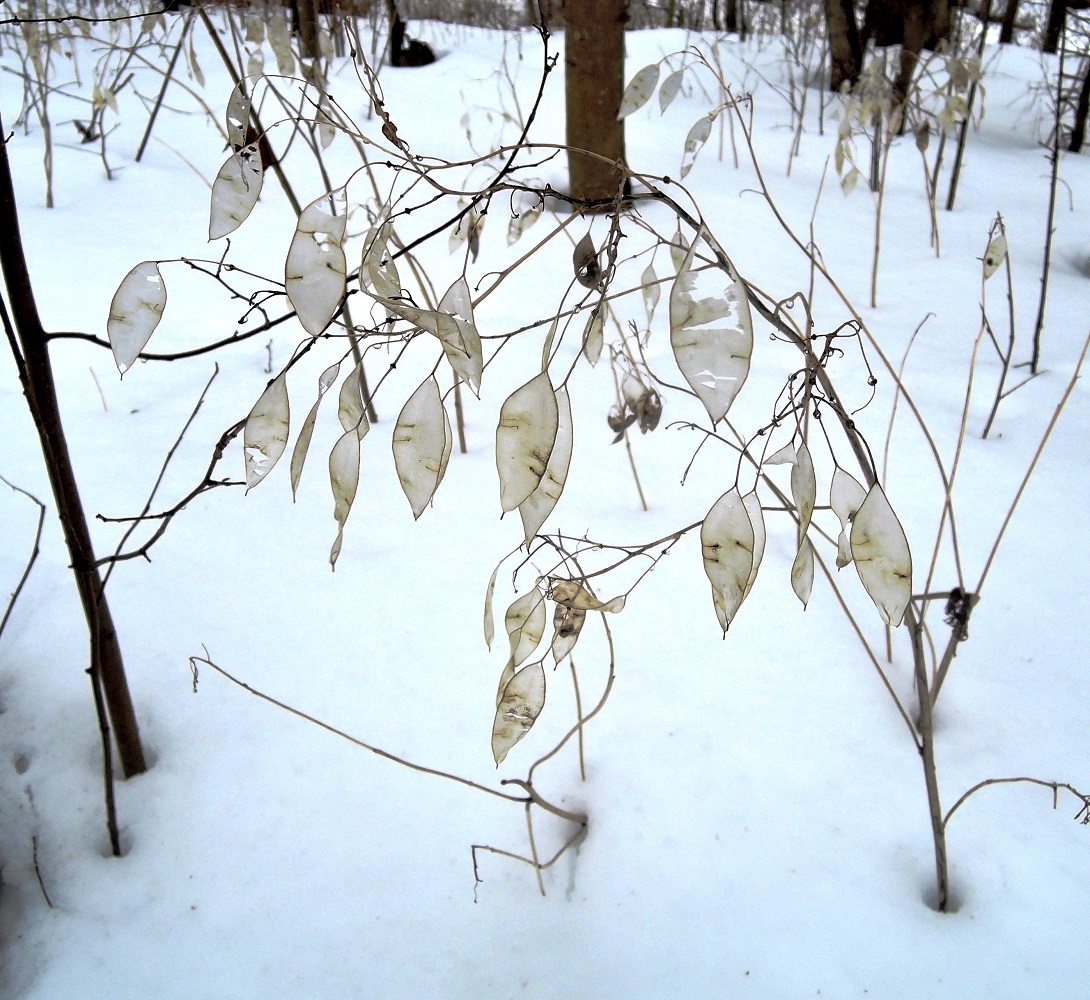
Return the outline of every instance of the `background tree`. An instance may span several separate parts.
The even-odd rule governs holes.
[[[1042,51],[1051,54],[1056,54],[1059,45],[1061,36],[1063,32],[1068,4],[1065,0],[1050,0],[1044,38],[1042,44]]]
[[[1019,0],[1007,0],[1006,6],[1002,18],[1000,40],[1000,44],[1009,44],[1013,42],[1015,27],[1019,5]]]
[[[921,52],[926,49],[935,50],[941,40],[950,34],[951,18],[949,0],[870,0],[866,10],[862,42],[864,47],[869,41],[880,47],[902,45],[900,69],[893,88],[893,106],[903,106],[907,96],[910,82]],[[985,9],[984,20],[989,16]]]
[[[854,84],[862,68],[863,48],[852,0],[824,0],[831,65],[830,90],[839,91],[844,84]]]
[[[389,46],[389,64],[396,67],[420,66],[429,64],[435,61],[435,55],[430,46],[420,40],[408,38],[406,34],[406,24],[399,11],[395,0],[388,0],[387,5],[390,35]]]
[[[624,75],[626,0],[569,0],[565,5],[566,114],[570,193],[576,200],[588,202],[613,200],[624,181],[624,172],[615,165],[625,160],[624,125],[617,117],[625,85]]]
[[[320,57],[319,28],[316,0],[291,0],[290,5],[292,20],[292,27],[300,42],[300,54],[307,59],[314,59]]]

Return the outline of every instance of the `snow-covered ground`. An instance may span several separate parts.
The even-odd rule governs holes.
[[[538,723],[496,774],[489,747],[514,559],[501,571],[495,601],[501,639],[489,653],[480,634],[484,589],[496,563],[522,540],[517,517],[500,518],[493,443],[498,404],[537,369],[544,329],[513,343],[485,372],[480,402],[466,394],[468,455],[454,454],[433,506],[414,524],[390,460],[389,439],[398,407],[436,359],[411,355],[385,378],[376,400],[381,420],[363,442],[360,489],[335,574],[326,561],[335,530],[324,458],[339,431],[327,400],[294,506],[285,460],[257,490],[219,489],[190,503],[145,561],[118,565],[108,587],[152,768],[117,788],[125,857],[109,857],[83,624],[30,419],[8,353],[0,356],[0,474],[50,504],[41,555],[0,643],[0,975],[4,995],[18,998],[681,997],[1078,998],[1090,971],[1090,831],[1073,821],[1077,800],[1022,783],[985,789],[960,808],[947,830],[955,913],[932,910],[933,857],[921,763],[904,722],[820,571],[805,613],[789,587],[795,528],[770,512],[768,552],[753,592],[723,641],[692,532],[633,592],[612,625],[617,677],[605,707],[585,728],[586,780],[573,743],[536,771],[535,786],[552,802],[590,817],[587,838],[544,873],[543,899],[530,866],[480,851],[476,886],[470,845],[529,852],[522,806],[384,760],[251,696],[205,666],[195,690],[188,657],[203,654],[257,689],[386,751],[490,786],[520,776],[570,728],[576,712],[567,666],[548,674],[549,699]],[[1048,190],[1041,110],[1031,100],[1046,74],[1034,52],[988,49],[984,122],[970,134],[955,212],[939,211],[942,257],[931,249],[920,158],[911,136],[895,143],[886,180],[877,309],[868,308],[875,205],[864,184],[843,196],[831,168],[814,214],[815,197],[838,127],[810,89],[799,153],[785,176],[792,133],[778,45],[721,44],[727,81],[753,92],[756,151],[778,208],[805,241],[811,221],[823,258],[895,366],[922,320],[904,377],[949,469],[957,442],[973,345],[980,326],[980,267],[991,221],[1002,212],[1010,241],[1019,360],[1027,358],[1037,307]],[[1090,583],[1088,393],[1078,382],[1000,547],[935,714],[943,806],[983,779],[1023,775],[1090,788],[1084,619]],[[40,130],[17,128],[9,145],[31,275],[47,329],[104,334],[112,292],[137,261],[220,256],[206,244],[208,186],[224,157],[223,139],[188,96],[173,90],[142,164],[131,162],[147,117],[128,89],[108,145],[113,181],[61,121],[77,113],[56,99],[55,209],[45,210]],[[121,382],[108,352],[78,339],[51,347],[71,450],[88,511],[113,517],[137,513],[215,364],[221,368],[152,505],[166,508],[200,480],[217,437],[248,410],[304,334],[287,323],[266,335],[191,361],[138,364]],[[974,585],[1090,331],[1090,159],[1063,157],[1041,375],[1004,401],[989,440],[980,439],[1001,367],[986,340],[981,347],[954,496],[965,581]],[[668,392],[662,426],[632,444],[650,511],[641,511],[625,453],[604,424],[615,390],[604,362],[571,378],[576,448],[566,492],[547,527],[616,544],[647,542],[700,519],[734,478],[734,454],[708,445],[679,485],[700,437],[665,425],[702,417],[696,402]],[[524,115],[538,87],[540,39],[418,24],[442,57],[431,67],[381,71],[387,109],[414,153],[464,160],[493,141],[515,106],[498,69],[504,56]],[[740,168],[716,130],[684,182],[742,275],[777,299],[809,287],[809,267],[772,218],[739,138]],[[924,586],[944,494],[927,445],[902,400],[889,447],[888,493],[914,548],[916,593]],[[231,334],[244,307],[177,262],[162,266],[171,299],[150,349],[178,352]],[[656,99],[628,119],[628,162],[642,173],[677,176],[686,132],[711,106],[711,78],[694,76],[664,115]],[[553,312],[570,279],[571,242],[560,236],[523,280],[504,285],[476,311],[481,335],[504,332]],[[232,241],[231,262],[254,271],[281,275],[294,215],[270,177],[260,204]],[[759,324],[752,373],[731,417],[749,435],[765,422],[793,353]],[[0,490],[0,591],[14,588],[34,540],[35,508],[6,487]],[[601,696],[609,664],[602,627],[591,619],[575,653],[584,710]],[[548,231],[545,218],[509,251],[499,204],[488,215],[472,285]],[[856,418],[881,463],[894,386],[868,345],[878,395]],[[628,73],[697,39],[678,31],[630,34]],[[531,138],[563,141],[563,59],[551,76]],[[206,36],[193,29],[207,103],[220,114],[231,87]],[[850,567],[837,580],[879,656],[885,642],[879,618]],[[332,94],[374,137],[380,133],[350,66],[333,74]],[[307,358],[290,382],[296,427],[331,356]],[[907,706],[914,702],[909,644],[896,632],[889,680]],[[461,273],[444,237],[421,254],[440,292]],[[663,294],[647,357],[674,380]],[[535,809],[535,846],[551,857],[572,829]],[[819,278],[813,313],[822,332],[851,317]],[[836,372],[853,407],[870,396],[857,355]],[[304,201],[324,192],[316,170],[295,154],[287,163]],[[23,94],[19,79],[0,74],[0,110],[10,131]],[[326,153],[335,185],[359,163],[342,137]],[[988,283],[989,315],[1006,340],[1003,274]],[[95,521],[97,550],[112,551],[121,529]],[[932,589],[957,582],[947,547]],[[221,466],[239,478],[244,460],[236,440]],[[372,383],[388,369],[392,354],[368,356]],[[928,613],[937,646],[947,643],[939,605]],[[649,207],[647,220],[672,233],[666,213]],[[137,75],[136,88],[153,95],[158,77]],[[829,462],[819,463],[819,498],[828,487]],[[638,297],[622,319],[643,317]]]

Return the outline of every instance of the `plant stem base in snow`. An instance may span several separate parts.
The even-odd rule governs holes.
[[[137,722],[127,684],[119,643],[97,568],[88,526],[63,430],[47,344],[47,336],[41,324],[22,247],[16,204],[6,145],[0,141],[0,259],[14,330],[9,332],[9,340],[38,435],[90,635],[90,654],[92,677],[100,682],[126,778],[146,771]]]

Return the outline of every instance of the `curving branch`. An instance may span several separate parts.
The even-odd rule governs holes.
[[[28,491],[10,482],[4,477],[0,475],[0,481],[14,491],[27,497],[39,507],[38,520],[35,536],[30,556],[22,574],[10,598],[4,614],[0,621],[0,636],[1,638],[19,597],[35,563],[40,553],[40,544],[42,536],[46,509],[45,504]]]

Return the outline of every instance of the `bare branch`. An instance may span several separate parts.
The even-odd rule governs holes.
[[[19,597],[39,554],[46,510],[45,505],[34,495],[0,476],[0,480],[12,490],[25,496],[35,503],[39,509],[37,526],[30,556],[18,583],[11,595],[4,614],[0,622],[0,636],[1,638]]]

